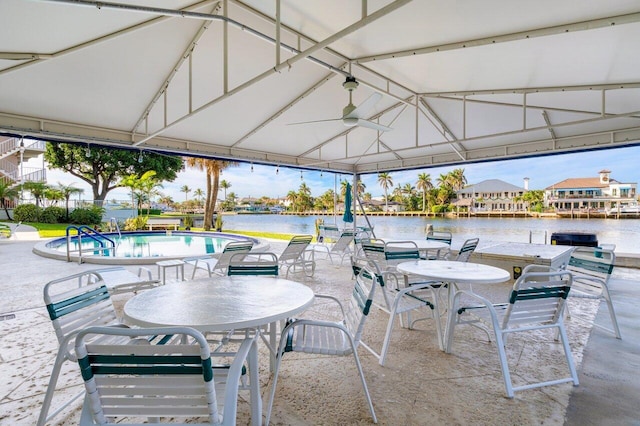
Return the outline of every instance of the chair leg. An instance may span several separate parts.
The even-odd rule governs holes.
[[[578,386],[579,382],[577,373],[573,359],[571,350],[568,342],[568,338],[563,324],[558,324],[558,333],[561,338],[564,351],[571,377],[572,377],[574,386]]]
[[[364,392],[367,400],[370,412],[374,423],[377,423],[377,420],[369,391],[366,382],[357,351],[355,345],[350,335],[349,338],[352,348],[352,350],[357,368],[360,376],[363,387]]]
[[[379,365],[384,366],[385,361],[389,346],[395,320],[396,314],[395,310],[395,306],[390,315],[389,320],[387,326],[382,348],[379,359]]]
[[[513,386],[511,380],[508,362],[507,359],[504,340],[503,335],[499,330],[494,330],[496,338],[496,345],[498,352],[502,373],[506,391],[508,398],[514,398],[514,393]]]
[[[250,380],[250,392],[251,412],[252,426],[260,426],[262,423],[262,401],[260,391],[260,387],[258,363],[258,351],[257,340],[254,339],[252,346],[248,355],[248,359]]]
[[[271,413],[276,391],[278,376],[282,358],[284,353],[284,346],[286,343],[286,332],[288,332],[288,328],[286,326],[281,333],[281,337],[280,342],[276,356],[275,368],[273,374],[273,381],[269,397],[266,416],[265,425],[268,426],[270,421]]]
[[[37,426],[44,426],[49,417],[48,415],[55,390],[62,366],[67,359],[65,351],[62,349],[66,347],[67,341],[63,341],[58,351],[45,395],[45,398],[37,422]],[[73,397],[56,410],[54,414],[51,417],[55,416],[58,412],[70,404],[75,400],[84,394],[84,390]]]
[[[608,307],[609,313],[613,327],[613,331],[617,339],[622,339],[615,312],[614,308],[609,292],[608,288],[605,284],[603,287],[603,296],[607,303]]]

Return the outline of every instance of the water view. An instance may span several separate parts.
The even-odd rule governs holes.
[[[555,232],[580,232],[597,234],[599,243],[616,244],[616,253],[640,253],[640,220],[632,219],[621,220],[609,219],[564,219],[520,218],[460,218],[456,219],[413,217],[369,217],[378,238],[424,238],[426,227],[431,224],[435,230],[443,230],[453,232],[453,246],[460,245],[466,238],[479,237],[482,243],[493,242],[528,242],[539,243],[550,243],[551,234]],[[334,216],[243,215],[224,215],[224,230],[268,231],[295,234],[315,234],[315,219],[321,218],[328,224],[334,224]],[[366,225],[365,217],[359,216],[355,219],[358,225]],[[335,218],[337,226],[345,226],[340,217]]]

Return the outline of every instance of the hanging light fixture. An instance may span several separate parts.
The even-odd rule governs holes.
[[[254,170],[253,163],[251,163],[251,172],[253,173]]]
[[[320,175],[321,179],[323,176],[323,172],[321,169]]]
[[[279,166],[277,166],[276,169],[276,175],[280,174],[279,173]]]
[[[90,158],[91,156],[91,151],[90,146],[88,143],[85,151],[85,156],[86,158]]]
[[[138,163],[142,163],[144,160],[143,155],[143,151],[141,150],[139,154],[138,161]]]
[[[301,170],[300,175],[300,179],[303,180],[303,173]]]

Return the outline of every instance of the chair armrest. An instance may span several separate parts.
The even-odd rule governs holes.
[[[340,308],[342,314],[342,318],[346,317],[345,316],[345,312],[342,303],[336,298],[332,296],[328,295],[317,294],[316,293],[315,298],[321,298],[328,299],[332,300],[336,302]]]
[[[505,305],[503,304],[494,304],[484,297],[472,292],[465,290],[458,290],[455,294],[453,299],[452,308],[453,312],[460,314],[463,307],[457,307],[460,296],[464,295],[479,301],[483,306],[474,306],[471,308],[487,308],[491,316],[492,323],[496,330],[501,329],[501,326],[498,320],[498,315],[495,306]]]
[[[149,281],[154,281],[151,270],[145,267],[141,266],[138,270],[138,277],[142,278],[143,271],[147,273],[147,277]]]

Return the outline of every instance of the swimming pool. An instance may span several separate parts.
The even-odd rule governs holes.
[[[82,239],[82,261],[89,263],[112,264],[154,263],[157,261],[218,253],[222,251],[227,243],[234,241],[244,241],[249,240],[254,242],[254,250],[265,251],[269,246],[260,240],[240,235],[221,233],[203,233],[183,231],[149,231],[137,232],[109,233],[103,233],[104,236],[114,241],[116,245],[115,252],[98,250],[101,243],[85,236]],[[34,253],[46,257],[67,260],[67,238],[60,238],[37,244],[34,248]],[[70,237],[71,261],[78,261],[79,244],[77,236]]]

